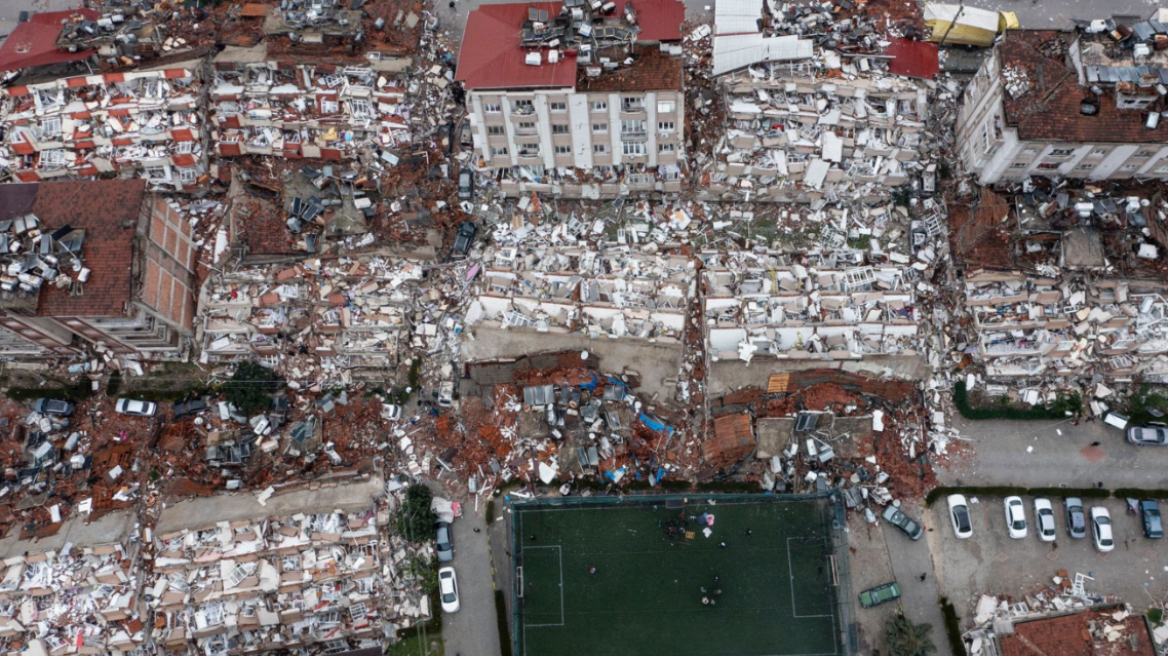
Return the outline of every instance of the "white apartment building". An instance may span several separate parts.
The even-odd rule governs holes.
[[[685,7],[679,1],[619,2],[607,13],[599,2],[569,1],[562,3],[484,5],[469,15],[456,79],[465,85],[478,169],[498,179],[502,190],[510,196],[540,191],[570,197],[615,197],[629,192],[680,191],[684,145],[684,78],[678,42]]]
[[[1079,33],[1044,30],[1008,30],[966,89],[956,125],[956,144],[965,171],[976,175],[981,184],[1020,180],[1030,175],[1096,180],[1138,178],[1168,179],[1168,128],[1161,119],[1166,106],[1162,89],[1168,82],[1168,51],[1155,49],[1155,42],[1168,38],[1168,28],[1158,21],[1168,19],[1168,13],[1161,9],[1156,20],[1125,26],[1101,19]]]

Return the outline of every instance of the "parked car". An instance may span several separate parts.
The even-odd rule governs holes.
[[[959,494],[949,495],[947,499],[952,524],[957,538],[962,539],[970,538],[973,534],[969,507],[964,496]]]
[[[34,411],[40,414],[46,415],[71,416],[75,410],[75,405],[65,400],[56,399],[38,398],[33,401],[31,406]]]
[[[1111,520],[1109,512],[1106,508],[1097,506],[1091,508],[1090,513],[1092,525],[1093,540],[1097,549],[1101,552],[1111,552],[1114,548],[1114,543]]]
[[[1064,500],[1065,507],[1067,531],[1071,538],[1080,539],[1086,537],[1086,518],[1081,499],[1076,497],[1069,497]]]
[[[153,417],[157,412],[157,403],[132,399],[120,398],[116,401],[115,410],[119,413],[133,416],[148,417]]]
[[[453,406],[454,384],[452,381],[445,381],[439,384],[439,393],[437,402],[440,407],[448,408]]]
[[[1049,499],[1043,498],[1036,498],[1033,503],[1036,528],[1036,533],[1040,540],[1044,542],[1053,542],[1056,538],[1056,523],[1055,516],[1052,505]]]
[[[1128,442],[1134,445],[1143,446],[1149,445],[1158,446],[1168,445],[1168,427],[1161,423],[1151,423],[1145,425],[1129,427],[1126,434]]]
[[[195,414],[204,410],[208,407],[207,403],[201,398],[196,398],[191,400],[183,402],[175,402],[173,410],[174,416],[176,419]]]
[[[474,177],[473,172],[469,169],[464,169],[460,171],[458,179],[458,198],[461,200],[468,200],[472,198],[474,193]]]
[[[463,221],[459,226],[455,241],[453,247],[453,255],[463,257],[467,255],[473,243],[474,238],[477,232],[477,228],[473,222],[467,221]]]
[[[1026,537],[1027,533],[1027,524],[1024,511],[1024,506],[1020,497],[1016,496],[1011,496],[1004,499],[1005,516],[1010,538],[1016,539],[1022,539]]]
[[[1159,539],[1163,537],[1162,519],[1157,501],[1153,500],[1141,500],[1139,506],[1145,537],[1152,539]]]
[[[899,598],[901,594],[899,587],[895,582],[890,582],[864,591],[859,594],[860,601],[862,608],[870,608]]]
[[[449,523],[444,521],[439,521],[436,525],[436,542],[439,562],[449,562],[453,560],[454,550],[451,527]]]
[[[438,571],[440,597],[442,610],[447,613],[453,613],[458,611],[460,607],[455,570],[451,567],[443,567]]]
[[[923,534],[923,528],[920,523],[914,520],[897,508],[888,504],[883,513],[884,519],[904,532],[911,540],[918,540]]]

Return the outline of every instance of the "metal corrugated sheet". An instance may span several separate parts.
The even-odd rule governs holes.
[[[772,374],[768,380],[767,394],[785,393],[788,389],[790,378],[790,373],[783,373],[781,374]]]
[[[719,0],[716,5],[714,35],[726,35],[752,33],[760,32],[759,22],[761,15],[760,3],[756,0]]]
[[[813,45],[811,41],[794,36],[768,37],[756,33],[719,36],[714,38],[714,75],[719,75],[761,62],[792,61],[810,58],[813,54]]]
[[[890,73],[907,77],[923,79],[933,79],[940,70],[938,48],[936,44],[899,38],[891,38],[889,46],[885,49],[883,54],[894,57],[890,62],[889,67]]]

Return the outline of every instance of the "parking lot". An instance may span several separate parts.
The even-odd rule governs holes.
[[[1110,511],[1115,541],[1115,550],[1105,554],[1097,551],[1091,538],[1089,517],[1087,538],[1072,539],[1067,535],[1064,505],[1061,499],[1051,499],[1056,517],[1057,537],[1054,542],[1040,542],[1034,527],[1033,498],[1023,497],[1028,527],[1027,537],[1013,540],[1008,534],[1002,498],[969,497],[974,536],[968,539],[956,539],[944,498],[929,508],[926,524],[936,529],[927,534],[940,592],[954,602],[963,618],[969,619],[978,596],[983,593],[1011,598],[1013,602],[1023,601],[1025,597],[1046,590],[1059,570],[1065,569],[1072,579],[1077,572],[1095,577],[1085,585],[1088,593],[1117,595],[1137,608],[1146,607],[1150,602],[1164,600],[1168,594],[1168,542],[1144,538],[1139,516],[1127,514],[1125,501],[1116,499],[1100,500],[1084,499],[1084,510],[1089,515],[1091,506],[1102,505]]]

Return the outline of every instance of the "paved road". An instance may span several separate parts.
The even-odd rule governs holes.
[[[943,484],[996,485],[1054,486],[1062,484],[1086,488],[1101,481],[1106,488],[1128,487],[1168,488],[1168,447],[1135,447],[1127,444],[1121,431],[1096,421],[1082,423],[1077,427],[1068,421],[965,421],[958,418],[957,423],[962,435],[971,439],[975,455],[947,469],[939,469],[938,478]],[[1095,442],[1101,443],[1097,448],[1090,445]]]
[[[458,577],[461,608],[457,614],[443,614],[443,634],[445,645],[445,653],[449,656],[460,654],[467,656],[500,656],[500,646],[497,628],[491,558],[486,527],[483,516],[474,514],[467,506],[463,517],[456,519],[453,525],[455,548],[454,566]],[[475,528],[481,529],[479,533],[474,532]]]
[[[935,533],[927,533],[920,540],[912,541],[894,526],[884,521],[883,527],[889,558],[895,578],[901,589],[902,596],[900,604],[906,617],[916,623],[926,622],[932,626],[931,637],[937,648],[936,656],[951,656],[938,599],[938,590],[933,561],[930,552],[930,542]],[[919,519],[923,516],[918,508],[905,508],[906,512]],[[925,574],[925,580],[921,580],[921,574]]]
[[[1168,7],[1168,1],[1144,0],[971,0],[968,5],[981,8],[1014,12],[1018,17],[1020,25],[1024,28],[1039,29],[1065,28],[1071,25],[1071,19],[1087,20],[1117,16],[1133,16],[1147,19],[1157,7]],[[955,4],[957,0],[946,0]]]

